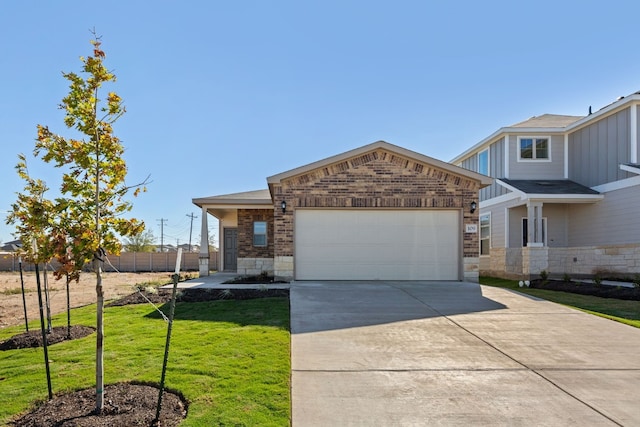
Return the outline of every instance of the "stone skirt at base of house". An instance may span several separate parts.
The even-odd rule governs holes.
[[[626,244],[622,245],[609,245],[559,248],[553,247],[507,248],[491,248],[491,253],[489,257],[483,256],[480,260],[480,275],[516,279],[531,279],[538,278],[542,270],[547,271],[551,277],[560,277],[567,274],[573,278],[590,277],[596,274],[608,276],[632,277],[640,273],[640,244]]]
[[[237,274],[239,275],[250,276],[259,275],[264,273],[270,275],[274,274],[274,258],[237,258]]]

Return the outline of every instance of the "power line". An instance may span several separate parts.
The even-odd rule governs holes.
[[[198,218],[199,217],[195,216],[193,212],[190,214],[185,215],[188,217],[190,217],[191,221],[189,235],[189,252],[191,252],[191,247],[192,232],[193,222],[194,218]]]
[[[160,218],[162,219],[157,219],[157,221],[160,221],[161,233],[161,246],[160,251],[163,252],[164,252],[164,247],[163,243],[164,235],[164,225],[168,220],[169,219]]]

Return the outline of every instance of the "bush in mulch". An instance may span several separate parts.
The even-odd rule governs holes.
[[[571,281],[553,280],[543,280],[540,279],[531,281],[530,287],[539,289],[559,291],[574,293],[578,294],[595,296],[605,298],[640,301],[640,287],[633,287],[615,286],[600,284]]]
[[[284,283],[288,283],[290,282],[280,280],[276,280],[274,276],[264,272],[258,275],[248,275],[236,277],[226,281],[222,284],[267,284]]]
[[[202,302],[220,300],[243,300],[260,298],[283,297],[289,297],[289,289],[207,289],[199,288],[197,289],[183,289],[179,290],[176,298],[176,302]],[[168,289],[158,289],[157,292],[142,291],[133,293],[108,304],[107,307],[146,303],[147,299],[155,304],[163,304],[169,302],[171,298],[172,291]]]
[[[49,346],[66,340],[72,340],[85,337],[95,332],[95,328],[81,325],[72,325],[69,331],[66,326],[53,327],[51,332],[47,334],[47,342]],[[16,349],[41,347],[43,343],[42,331],[39,329],[15,335],[0,344],[0,351]]]
[[[105,386],[104,405],[101,415],[95,414],[96,396],[95,388],[57,395],[51,400],[45,402],[31,412],[15,420],[10,424],[16,427],[54,426],[65,427],[150,426],[155,418],[159,389],[156,385],[149,384],[119,383]],[[178,392],[164,390],[162,402],[162,408],[160,414],[160,426],[165,427],[177,426],[186,417],[188,404],[183,395]]]

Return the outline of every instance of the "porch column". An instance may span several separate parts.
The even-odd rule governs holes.
[[[527,204],[527,246],[532,247],[539,247],[544,246],[543,235],[542,211],[543,203],[541,202],[535,202],[529,201]]]
[[[199,258],[199,272],[200,276],[209,276],[209,243],[208,228],[207,215],[208,215],[206,207],[203,204],[202,208],[201,219],[201,236]]]
[[[541,271],[548,270],[548,248],[544,246],[543,232],[542,211],[543,203],[539,202],[527,201],[527,246],[522,249],[522,272],[524,277],[531,279],[538,277]]]

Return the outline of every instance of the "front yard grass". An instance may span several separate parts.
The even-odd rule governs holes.
[[[285,426],[290,423],[290,357],[289,306],[287,298],[265,298],[243,301],[231,300],[176,304],[169,361],[166,378],[166,388],[181,391],[189,401],[188,416],[180,426],[244,425]],[[105,384],[132,381],[159,382],[162,366],[167,325],[150,304],[105,308]],[[47,388],[42,348],[0,351],[0,425],[4,425],[15,415],[28,410],[34,401],[47,399]],[[95,333],[85,338],[49,346],[49,355],[53,392],[58,393],[95,387]],[[72,323],[95,327],[95,305],[72,310]],[[17,326],[0,330],[0,342],[22,332],[23,328]],[[66,314],[54,317],[54,326],[66,325]],[[39,328],[39,322],[33,322],[29,328]],[[162,310],[168,314],[168,304]]]
[[[518,281],[489,277],[480,277],[480,283],[484,285],[500,287],[515,290],[519,292],[575,308],[586,312],[640,328],[640,301],[632,301],[583,295],[556,291],[523,287],[519,287]]]

